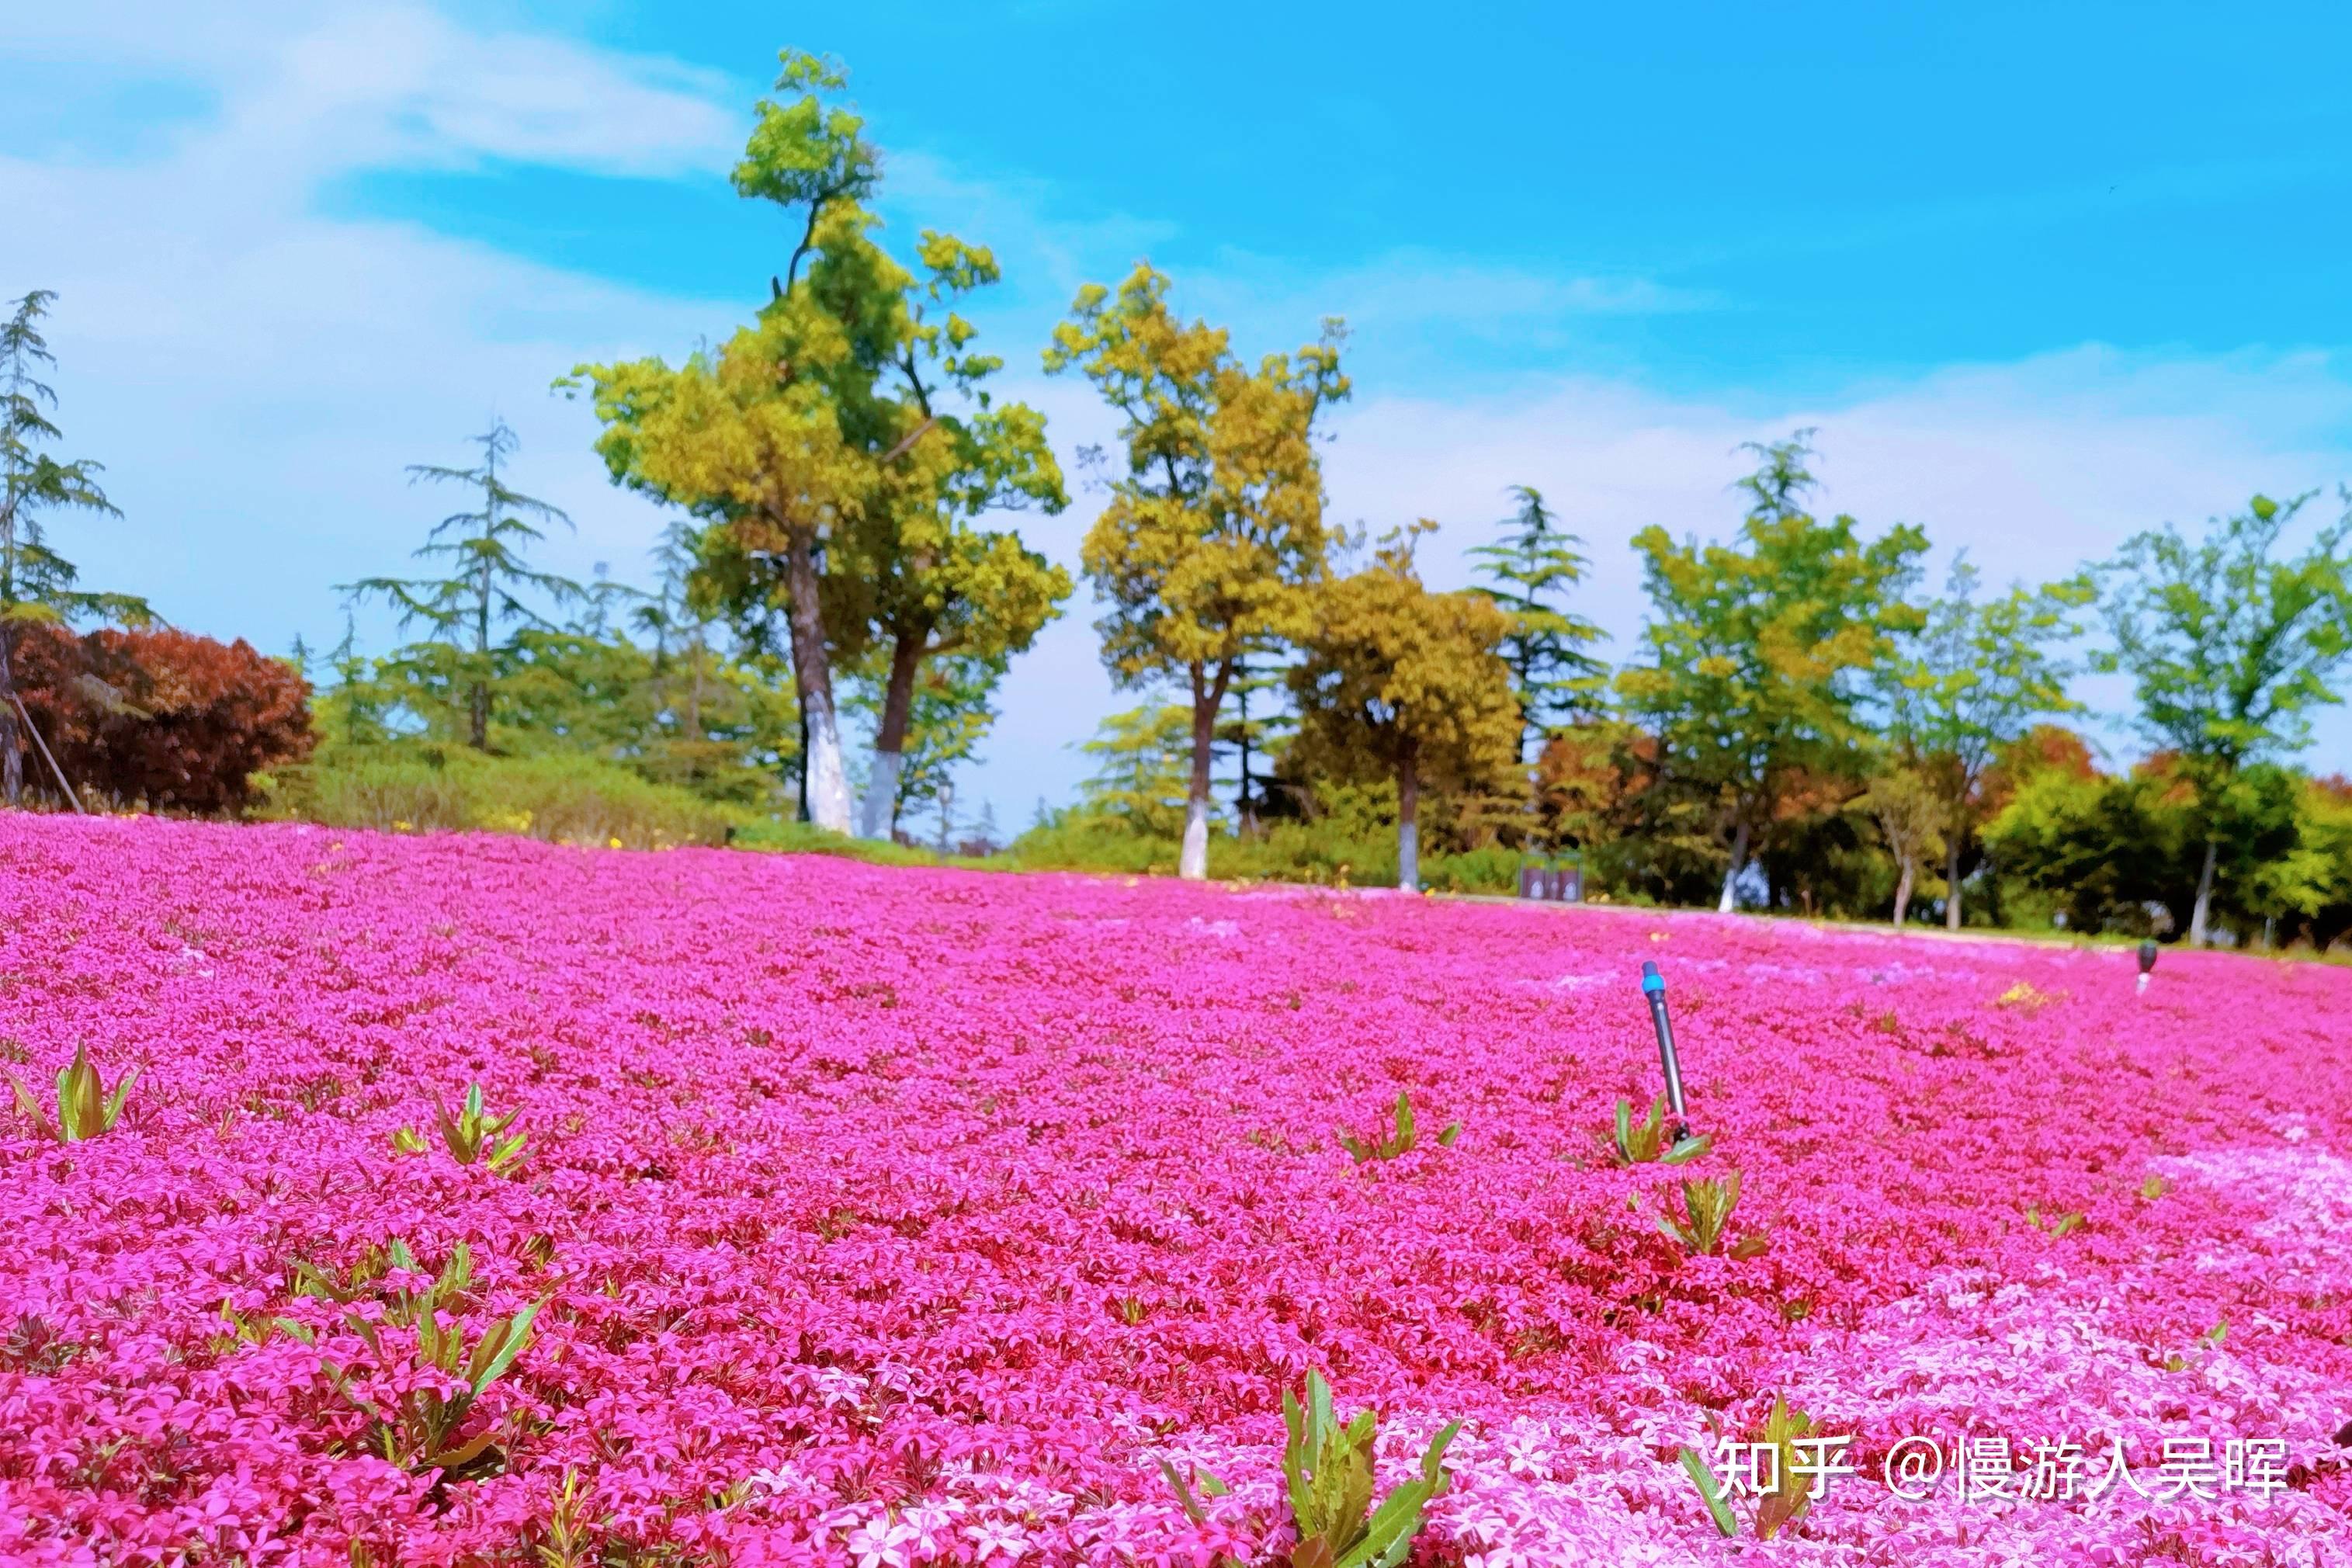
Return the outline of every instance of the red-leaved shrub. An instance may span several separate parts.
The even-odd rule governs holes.
[[[35,724],[75,788],[163,811],[235,815],[250,800],[249,774],[307,759],[313,744],[306,681],[286,663],[262,655],[242,639],[227,644],[180,630],[100,630],[81,637],[54,626],[32,626],[12,637],[12,664],[17,687]],[[26,777],[47,783],[47,765],[27,747]]]

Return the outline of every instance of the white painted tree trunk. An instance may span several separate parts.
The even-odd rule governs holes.
[[[1729,862],[1722,887],[1717,912],[1727,913],[1735,911],[1737,882],[1746,865],[1751,831],[1744,819],[1737,827]]]
[[[1400,770],[1398,782],[1400,812],[1398,861],[1399,865],[1398,886],[1402,890],[1417,891],[1419,887],[1418,826],[1418,781],[1416,769],[1410,761]]]
[[[1202,880],[1206,879],[1206,861],[1209,804],[1205,799],[1196,796],[1188,799],[1179,868],[1180,876],[1184,879]]]
[[[2206,946],[2210,902],[2217,872],[2218,841],[2210,837],[2207,844],[2193,908],[2189,941],[2192,947]]]
[[[807,761],[810,817],[814,826],[846,836],[852,830],[852,798],[838,724],[829,691],[805,698],[810,721]]]
[[[852,830],[852,797],[845,767],[819,603],[820,575],[815,567],[814,536],[796,533],[786,553],[788,618],[797,689],[805,727],[805,750],[802,765],[810,822],[822,828],[846,836]]]
[[[1948,931],[1957,931],[1962,928],[1962,895],[1959,874],[1961,850],[1958,832],[1955,828],[1948,845],[1947,869],[1947,894],[1945,909],[1945,923]]]
[[[903,759],[901,752],[877,748],[872,755],[868,784],[862,805],[858,832],[863,838],[889,839]]]
[[[1180,856],[1179,877],[1192,880],[1205,880],[1211,774],[1215,718],[1224,690],[1221,678],[1213,686],[1204,686],[1202,675],[1196,671],[1192,679],[1192,745],[1184,830]]]

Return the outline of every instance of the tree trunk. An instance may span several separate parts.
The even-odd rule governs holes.
[[[1961,846],[1959,834],[1957,830],[1948,835],[1947,849],[1947,893],[1945,906],[1945,923],[1948,931],[1958,931],[1962,925],[1962,896],[1960,879]]]
[[[488,667],[491,596],[489,559],[485,555],[481,565],[478,604],[476,658],[479,661],[477,677],[468,690],[469,744],[478,751],[486,752],[489,698],[486,672]],[[496,454],[492,455],[493,473]]]
[[[1179,874],[1183,879],[1205,880],[1211,774],[1216,713],[1222,700],[1224,680],[1221,678],[1213,685],[1204,684],[1203,673],[1196,668],[1192,675],[1192,741],[1184,829],[1180,856]]]
[[[1750,839],[1750,826],[1743,816],[1737,826],[1730,858],[1722,887],[1717,912],[1729,913],[1736,910],[1736,884],[1746,865]]]
[[[4,796],[6,805],[13,808],[20,803],[23,781],[22,753],[25,743],[16,717],[11,654],[5,622],[0,622],[0,796]]]
[[[1398,886],[1402,890],[1417,891],[1419,888],[1419,855],[1417,814],[1419,794],[1417,770],[1414,761],[1409,756],[1400,765],[1398,775],[1399,808]]]
[[[2206,946],[2211,894],[2216,878],[2219,839],[2209,837],[2192,910],[2189,938],[2191,947]]]
[[[851,804],[819,603],[819,583],[812,542],[796,529],[786,555],[791,643],[796,684],[805,731],[803,768],[807,819],[821,828],[845,835],[851,831]]]
[[[1237,788],[1236,816],[1244,836],[1254,836],[1256,825],[1251,788],[1251,742],[1248,714],[1247,689],[1244,688],[1237,699],[1239,716],[1239,783]]]
[[[798,698],[797,668],[796,665],[796,700],[799,744],[796,766],[797,778],[796,821],[802,823],[810,822],[809,764],[810,729],[806,703]]]
[[[895,815],[905,740],[910,724],[912,691],[929,632],[901,632],[896,636],[883,707],[877,729],[867,789],[862,806],[859,835],[868,838],[889,837]]]
[[[1893,925],[1898,930],[1904,927],[1916,880],[1916,864],[1913,858],[1906,856],[1899,860],[1900,870],[1893,906]]]

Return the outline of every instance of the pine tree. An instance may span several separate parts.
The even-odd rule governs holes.
[[[478,510],[455,512],[435,525],[415,557],[452,562],[449,576],[438,578],[372,578],[341,586],[349,596],[382,595],[398,610],[403,628],[422,625],[442,657],[406,658],[432,685],[444,680],[465,702],[468,744],[488,751],[491,697],[513,639],[494,643],[493,633],[503,626],[551,628],[552,623],[524,596],[535,594],[559,605],[587,599],[591,592],[572,581],[528,566],[523,552],[545,537],[538,523],[572,521],[558,507],[512,489],[500,475],[501,464],[520,445],[512,430],[496,418],[488,430],[473,439],[483,448],[483,462],[469,469],[413,464],[410,479],[462,485],[479,492]]]
[[[1506,531],[1499,542],[1472,548],[1470,552],[1488,584],[1476,589],[1512,616],[1513,626],[1500,650],[1512,670],[1523,717],[1519,752],[1524,760],[1530,737],[1538,740],[1555,725],[1597,718],[1601,710],[1607,666],[1584,650],[1603,636],[1597,625],[1561,607],[1568,591],[1584,579],[1590,566],[1578,536],[1565,531],[1538,489],[1522,485],[1510,489],[1518,510],[1498,525]]]
[[[0,796],[14,806],[22,795],[22,704],[16,692],[11,656],[17,628],[92,617],[141,626],[154,618],[144,599],[79,590],[77,568],[47,545],[41,512],[71,509],[120,517],[97,481],[103,466],[88,458],[61,462],[36,449],[61,435],[44,411],[57,404],[53,389],[36,377],[39,368],[56,363],[37,326],[55,294],[37,289],[16,300],[13,314],[0,328]]]
[[[1285,685],[1285,672],[1264,653],[1253,653],[1238,662],[1229,691],[1235,704],[1234,717],[1218,724],[1218,742],[1234,752],[1236,760],[1235,816],[1242,832],[1254,830],[1264,795],[1260,784],[1265,770],[1253,767],[1254,759],[1265,760],[1281,737],[1295,728],[1295,718],[1286,711],[1280,696]]]
[[[940,856],[950,854],[955,823],[953,805],[953,788],[951,781],[942,781],[936,789],[935,798],[938,814],[936,849]]]

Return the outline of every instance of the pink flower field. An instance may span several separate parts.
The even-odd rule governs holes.
[[[0,1558],[26,1563],[1285,1563],[1295,1539],[1282,1486],[1283,1393],[1321,1372],[1343,1412],[1378,1410],[1381,1486],[1408,1479],[1440,1426],[1462,1420],[1412,1562],[1450,1563],[2352,1563],[2352,972],[2172,951],[2140,995],[2130,954],[1622,910],[1540,910],[1378,895],[916,870],[720,851],[585,852],[524,841],[15,816],[0,817],[0,1056],[38,1104],[0,1126]],[[1732,1489],[1778,1398],[1810,1419],[1826,1480],[1808,1510],[1759,1542],[1770,1500],[1732,1496],[1727,1540],[1679,1457],[1687,1447]],[[1702,1156],[1686,1164],[1619,1163],[1611,1132],[1620,1097],[1647,1109],[1659,1066],[1637,979],[1646,959],[1666,974]],[[139,1070],[114,1127],[70,1142],[44,1129],[78,1045],[111,1086]],[[1659,1224],[1688,1221],[1680,1184],[1739,1172],[1738,1200],[1717,1247],[1700,1252]],[[1419,1121],[1415,1148],[1359,1162],[1336,1134],[1373,1141],[1403,1092]]]

